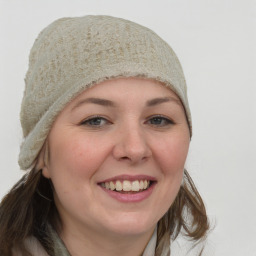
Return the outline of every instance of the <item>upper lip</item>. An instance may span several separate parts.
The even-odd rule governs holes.
[[[156,181],[156,178],[151,176],[145,175],[120,175],[116,176],[103,180],[97,183],[111,182],[109,181],[118,181],[116,180],[122,181],[126,180],[130,181],[141,180],[145,180]]]

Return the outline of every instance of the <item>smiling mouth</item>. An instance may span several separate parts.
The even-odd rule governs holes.
[[[99,184],[102,187],[108,190],[109,190],[125,194],[130,193],[135,193],[142,192],[148,189],[155,181],[147,180],[133,180],[135,181],[124,180],[122,181],[119,180],[115,181],[103,182]]]

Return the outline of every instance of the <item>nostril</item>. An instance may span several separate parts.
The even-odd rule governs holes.
[[[143,161],[143,162],[150,157],[152,153],[151,152],[150,148],[147,144],[145,139],[140,136],[139,140],[137,137],[139,136],[126,136],[125,138],[123,134],[121,138],[117,137],[117,139],[114,145],[113,150],[113,155],[116,160],[121,161],[129,161],[135,163]]]
[[[126,160],[130,160],[130,158],[126,156],[122,157],[119,159]]]

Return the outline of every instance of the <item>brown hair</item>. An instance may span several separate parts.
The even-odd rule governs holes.
[[[28,174],[24,175],[3,199],[0,205],[0,255],[12,255],[12,248],[15,247],[25,256],[31,256],[24,246],[24,240],[30,236],[36,237],[50,256],[54,256],[53,247],[53,242],[49,237],[48,223],[57,231],[60,229],[61,225],[58,213],[54,203],[51,181],[43,177],[40,170],[32,169]],[[155,255],[160,256],[165,248],[170,246],[170,238],[175,239],[183,229],[186,236],[192,239],[196,242],[204,239],[209,228],[208,219],[203,201],[187,171],[185,169],[183,183],[174,202],[165,215],[159,220],[158,224],[157,243]]]
[[[164,248],[170,248],[170,239],[175,240],[182,230],[183,230],[186,237],[191,239],[195,241],[195,244],[201,240],[205,239],[209,228],[209,223],[204,204],[202,199],[194,183],[187,170],[184,170],[183,182],[177,195],[175,200],[172,205],[164,216],[159,220],[158,225],[156,256],[160,256]],[[201,255],[203,248],[200,254]]]

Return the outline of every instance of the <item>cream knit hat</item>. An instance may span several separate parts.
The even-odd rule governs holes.
[[[63,18],[55,21],[47,27],[40,33],[33,46],[30,53],[29,66],[25,81],[26,85],[22,103],[20,116],[24,139],[21,146],[19,158],[19,166],[24,170],[32,167],[43,145],[51,127],[58,114],[65,106],[69,102],[85,89],[105,80],[120,77],[141,77],[153,79],[162,82],[173,90],[180,98],[183,104],[191,131],[191,116],[187,98],[186,83],[180,63],[170,46],[151,30],[128,20],[107,16],[85,16],[73,18]]]

